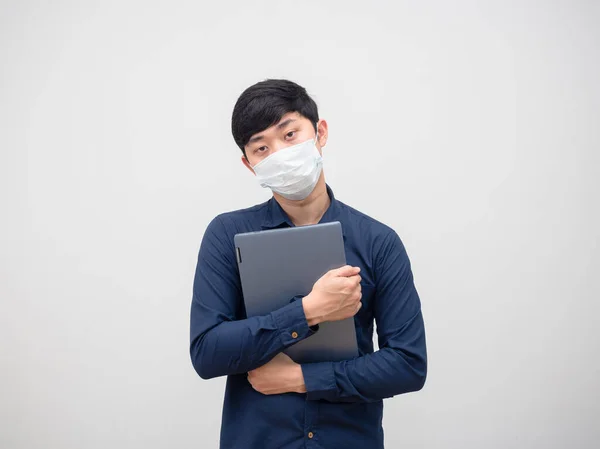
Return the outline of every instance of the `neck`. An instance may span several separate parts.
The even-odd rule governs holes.
[[[331,202],[327,191],[323,172],[314,189],[308,197],[303,200],[297,201],[289,200],[274,192],[274,197],[291,220],[297,226],[301,226],[314,224],[318,223],[328,208]]]

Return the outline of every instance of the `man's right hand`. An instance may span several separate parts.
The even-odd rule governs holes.
[[[315,283],[311,292],[303,298],[303,305],[308,325],[312,326],[327,321],[336,321],[354,316],[360,309],[362,305],[361,300],[362,295],[360,282],[361,278],[359,274],[361,268],[348,265],[337,269],[331,270],[325,274]]]

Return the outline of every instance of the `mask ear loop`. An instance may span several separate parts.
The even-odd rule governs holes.
[[[322,160],[322,156],[317,146],[318,140],[318,121],[317,123],[317,127],[315,139],[314,145],[315,151],[316,149],[318,154],[318,158],[319,164]]]

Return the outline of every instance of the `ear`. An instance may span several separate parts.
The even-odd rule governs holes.
[[[317,146],[320,150],[326,145],[328,138],[328,125],[326,121],[324,120],[320,120],[317,124],[318,137]]]
[[[256,175],[252,167],[247,159],[245,155],[244,154],[241,158],[242,163],[246,166],[247,169],[251,171],[253,175]]]

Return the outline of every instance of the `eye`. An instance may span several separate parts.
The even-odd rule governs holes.
[[[267,150],[267,147],[265,146],[261,146],[263,147],[260,147],[254,150],[254,153],[261,153]]]
[[[291,139],[295,136],[296,132],[297,131],[289,131],[286,135],[286,139]]]

